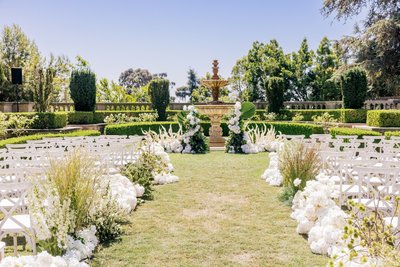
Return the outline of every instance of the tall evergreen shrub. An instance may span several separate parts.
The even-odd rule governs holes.
[[[341,81],[341,85],[343,100],[343,104],[344,108],[353,109],[358,109],[362,108],[366,99],[367,95],[368,85],[367,76],[366,72],[362,69],[357,67],[358,68],[353,68],[346,71],[342,74]]]
[[[72,100],[74,101],[75,111],[95,111],[96,105],[96,79],[95,74],[88,69],[81,69],[72,71],[71,75],[70,86],[70,92]]]
[[[169,104],[170,100],[169,85],[169,81],[165,79],[155,79],[151,81],[150,81],[148,89],[152,104],[154,110],[156,110],[158,114],[158,121],[166,121],[167,117],[166,109]]]
[[[272,77],[267,80],[266,85],[266,93],[268,104],[268,112],[270,112],[279,113],[282,108],[283,108],[285,83],[283,79],[278,77]]]

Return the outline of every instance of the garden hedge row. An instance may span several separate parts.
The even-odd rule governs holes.
[[[142,131],[146,131],[150,130],[154,131],[158,133],[162,127],[168,129],[171,127],[174,132],[178,131],[180,125],[176,122],[139,122],[135,123],[119,124],[107,125],[105,128],[105,135],[141,135]],[[265,126],[269,128],[273,126],[277,132],[281,132],[283,134],[296,135],[303,134],[308,137],[312,134],[319,134],[323,133],[323,129],[321,126],[309,124],[292,123],[278,122],[251,122],[248,124],[248,128],[252,128],[257,125],[260,127],[265,127]],[[202,127],[205,135],[208,136],[209,134],[210,122],[201,122]],[[221,125],[223,132],[223,136],[228,136],[229,130],[227,125],[224,121]]]
[[[366,122],[367,116],[367,110],[361,109],[318,109],[316,110],[287,110],[291,117],[293,117],[296,113],[300,113],[303,117],[303,121],[313,121],[312,117],[315,116],[320,116],[327,112],[331,115],[340,122],[347,123],[362,123]]]
[[[29,118],[31,118],[35,116],[37,116],[37,117],[31,126],[32,129],[56,129],[65,127],[67,125],[68,117],[67,113],[65,112],[55,112],[57,113],[49,112],[36,113],[34,112],[23,112],[19,113],[5,113],[7,116],[12,115],[18,115],[25,116]]]
[[[369,110],[367,114],[367,125],[377,127],[400,127],[400,110]]]
[[[336,127],[330,129],[330,134],[334,137],[337,135],[357,135],[360,140],[363,136],[379,136],[383,135],[379,132],[368,130],[358,129],[352,128]]]
[[[43,134],[29,135],[27,136],[15,137],[3,140],[0,140],[0,148],[4,148],[7,144],[22,144],[28,142],[26,141],[35,140],[40,140],[44,138],[55,137],[68,137],[89,136],[99,136],[100,132],[99,131],[89,130],[79,130],[81,131],[77,131],[68,133],[63,133]]]
[[[389,139],[393,136],[398,137],[400,136],[400,131],[388,131],[384,133],[385,137],[388,139]]]

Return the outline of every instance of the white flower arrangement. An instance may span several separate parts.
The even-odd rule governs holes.
[[[280,172],[279,167],[279,157],[278,153],[274,152],[270,152],[269,155],[269,165],[261,177],[267,181],[270,185],[275,186],[281,186],[283,181],[283,178]]]
[[[182,142],[183,149],[181,153],[205,153],[208,149],[203,133],[201,131],[200,120],[198,112],[193,105],[187,106],[189,107],[184,106],[184,111],[188,111],[184,121],[182,122],[184,131]],[[192,143],[196,143],[197,147],[192,147]]]

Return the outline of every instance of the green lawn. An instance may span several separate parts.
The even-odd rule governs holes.
[[[234,155],[221,152],[212,152],[205,155],[188,155],[172,154],[171,158],[180,179],[179,183],[156,187],[155,200],[141,205],[130,217],[131,224],[125,225],[125,232],[121,241],[102,248],[96,253],[91,265],[96,266],[323,266],[329,261],[327,257],[312,254],[305,239],[295,232],[296,223],[290,217],[290,208],[277,200],[277,196],[280,189],[269,186],[260,176],[266,167],[268,158],[266,153],[254,155]]]

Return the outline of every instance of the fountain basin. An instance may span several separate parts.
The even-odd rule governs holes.
[[[195,105],[199,112],[208,116],[209,116],[211,122],[211,126],[209,134],[210,138],[210,147],[225,147],[225,140],[222,134],[221,121],[224,116],[230,113],[235,104],[225,103],[227,104],[203,104]]]

